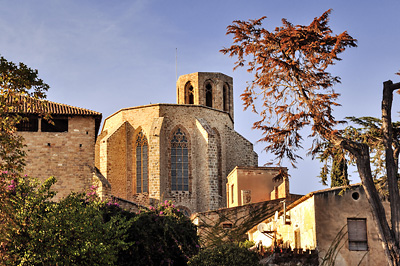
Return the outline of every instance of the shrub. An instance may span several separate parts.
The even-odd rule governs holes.
[[[124,240],[128,228],[130,228],[131,222],[119,215],[115,215],[105,222],[100,208],[107,203],[102,202],[92,194],[73,193],[57,202],[51,201],[55,194],[50,188],[56,181],[54,177],[49,178],[42,184],[35,179],[27,176],[23,177],[4,171],[0,173],[1,185],[0,190],[1,196],[0,215],[0,265],[114,265],[117,260],[118,251],[126,247]]]
[[[138,214],[130,214],[133,220],[133,224],[128,231],[128,235],[126,240],[130,245],[129,249],[122,251],[119,255],[118,265],[185,265],[191,256],[197,254],[199,247],[197,232],[195,227],[188,217],[174,207],[171,202],[167,201],[155,208],[151,206],[149,210],[142,211]]]
[[[203,265],[212,266],[240,266],[245,265],[247,266],[258,265],[259,263],[258,255],[254,252],[248,250],[247,248],[241,247],[236,244],[223,244],[223,245],[213,248],[206,249],[202,250],[199,254],[191,258],[188,265],[193,266],[199,266]]]

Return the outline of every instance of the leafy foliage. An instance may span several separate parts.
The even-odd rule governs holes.
[[[282,207],[281,199],[259,203],[248,204],[245,209],[217,210],[209,212],[210,216],[199,214],[196,218],[198,226],[198,230],[200,237],[200,241],[202,248],[212,248],[217,247],[226,243],[234,243],[239,244],[247,239],[247,232],[260,223],[265,220],[265,217],[269,217]],[[286,205],[293,202],[298,198],[294,197],[290,199],[286,199]],[[229,228],[224,227],[225,224],[230,224]]]
[[[100,208],[104,204],[83,193],[72,194],[58,202],[51,201],[55,194],[50,187],[57,181],[52,177],[41,184],[36,180],[26,176],[22,178],[17,175],[3,172],[2,179],[6,185],[3,190],[2,198],[7,204],[0,206],[1,217],[5,218],[1,228],[2,258],[5,265],[114,265],[117,259],[118,251],[126,247],[124,240],[125,234],[131,223],[121,216],[115,216],[105,223]]]
[[[354,158],[373,215],[378,224],[378,233],[383,245],[388,265],[400,265],[400,199],[398,183],[398,155],[393,147],[394,133],[391,118],[392,114],[393,92],[400,90],[400,84],[387,81],[383,83],[382,112],[382,142],[384,153],[391,214],[388,220],[377,189],[370,165],[370,150],[368,144],[348,137],[334,127],[343,122],[335,119],[332,114],[332,110],[337,104],[338,95],[331,87],[341,80],[325,70],[341,58],[337,56],[348,47],[356,47],[356,40],[345,32],[334,36],[327,22],[331,10],[327,10],[321,17],[317,18],[308,26],[294,26],[283,18],[283,26],[275,28],[273,33],[261,27],[261,23],[264,18],[247,22],[235,21],[228,27],[227,34],[233,34],[234,43],[231,47],[220,50],[225,54],[238,57],[234,69],[245,66],[247,59],[247,70],[254,73],[254,78],[242,95],[245,108],[251,107],[256,112],[257,97],[261,97],[261,104],[260,120],[254,123],[252,127],[262,130],[264,137],[260,140],[266,142],[265,150],[274,153],[279,164],[284,156],[294,164],[299,157],[297,150],[301,148],[302,138],[300,130],[309,125],[311,129],[310,136],[313,140],[312,153],[318,152],[325,141],[348,151]]]
[[[22,137],[15,134],[15,126],[24,119],[18,112],[20,106],[25,104],[28,109],[32,107],[29,101],[25,101],[27,96],[36,99],[44,99],[49,86],[38,77],[38,71],[31,69],[21,62],[17,65],[8,61],[4,58],[0,56],[0,170],[5,170],[15,172],[21,172],[24,165],[24,157],[25,153],[23,150]]]
[[[148,210],[141,211],[139,214],[129,214],[133,220],[133,225],[129,228],[126,241],[131,245],[129,249],[122,251],[119,255],[118,265],[185,265],[190,257],[198,253],[199,247],[197,232],[195,227],[188,217],[174,207],[171,202],[166,201],[156,208],[152,207]]]
[[[296,25],[296,27],[285,19],[282,20],[283,25],[271,32],[260,26],[265,17],[256,20],[242,21],[235,21],[227,29],[227,34],[233,34],[234,43],[231,47],[222,49],[222,53],[238,57],[234,69],[245,66],[247,60],[247,71],[254,73],[254,78],[241,96],[246,108],[250,107],[257,112],[257,98],[261,97],[262,105],[260,114],[260,120],[254,123],[253,128],[262,129],[264,137],[260,140],[266,142],[266,151],[274,153],[280,161],[284,156],[295,162],[300,157],[296,152],[301,146],[302,137],[299,131],[305,127],[311,125],[314,137],[329,135],[339,122],[335,120],[332,114],[332,107],[339,105],[336,101],[339,95],[333,91],[332,86],[340,81],[339,77],[332,76],[326,69],[340,59],[338,55],[348,47],[356,47],[356,41],[346,32],[334,36],[328,25],[328,16],[332,10],[328,10],[320,18],[315,18],[309,26]]]
[[[388,196],[387,181],[385,161],[385,148],[383,142],[382,120],[378,118],[365,116],[367,117],[346,117],[346,119],[353,124],[340,131],[341,135],[353,141],[365,144],[369,146],[372,171],[372,175],[374,179],[379,192],[384,196]],[[328,141],[321,145],[318,158],[324,163],[320,176],[323,183],[326,182],[326,178],[329,173],[330,172],[332,180],[337,180],[337,176],[333,171],[335,166],[338,166],[346,172],[339,171],[339,181],[341,173],[343,177],[347,175],[347,164],[355,165],[356,161],[354,156],[350,152],[336,146]],[[395,163],[398,167],[398,160],[400,149],[400,122],[392,122],[393,134],[393,141],[392,143]],[[348,183],[339,182],[339,185],[347,185]],[[332,170],[329,171],[329,162],[332,166]],[[341,164],[341,160],[345,160],[345,164]],[[333,183],[338,181],[334,181],[331,185],[333,186]],[[336,177],[332,178],[332,175]]]
[[[169,201],[155,208],[143,211],[138,214],[126,212],[112,202],[101,202],[93,191],[86,194],[82,193],[73,193],[58,202],[51,201],[55,194],[50,187],[56,182],[55,178],[50,178],[41,184],[36,180],[27,176],[21,177],[14,173],[2,172],[1,176],[0,237],[0,252],[2,260],[0,264],[13,265],[162,265],[185,265],[189,258],[198,252],[199,247],[196,228],[187,217],[176,209]]]
[[[348,176],[347,167],[347,161],[345,156],[346,152],[341,148],[333,145],[327,141],[324,145],[320,145],[321,153],[319,156],[320,161],[325,163],[321,170],[320,174],[321,182],[325,185],[327,185],[328,174],[330,173],[331,183],[331,187],[347,186],[350,182]],[[330,170],[328,163],[331,163],[332,166]]]
[[[225,244],[218,246],[214,248],[210,248],[202,250],[199,254],[190,259],[188,265],[193,266],[207,265],[208,266],[226,266],[259,265],[259,261],[257,253],[250,251],[245,247],[241,247],[236,244]]]

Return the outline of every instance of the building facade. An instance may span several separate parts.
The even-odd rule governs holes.
[[[250,240],[257,242],[262,241],[264,246],[271,246],[275,244],[282,248],[288,248],[300,250],[317,250],[321,263],[332,265],[386,265],[386,258],[373,216],[362,185],[353,185],[349,187],[332,188],[309,193],[291,204],[282,207],[273,214],[269,214],[262,224],[255,227],[248,232]],[[386,210],[386,214],[389,218],[389,203],[385,200],[383,204]]]
[[[237,166],[258,166],[258,156],[253,150],[253,145],[234,130],[233,109],[233,82],[231,77],[218,73],[197,72],[179,77],[177,84],[177,104],[155,104],[121,109],[106,119],[96,144],[96,166],[111,184],[112,195],[145,205],[152,205],[165,200],[172,200],[176,206],[188,213],[211,210],[226,206],[226,176]]]
[[[25,149],[26,153],[26,164],[24,172],[29,175],[38,178],[42,181],[51,176],[56,177],[57,182],[53,187],[57,192],[55,200],[66,196],[71,192],[81,192],[90,188],[92,184],[93,172],[95,155],[94,152],[94,147],[101,121],[101,113],[82,108],[46,101],[44,107],[40,105],[44,109],[38,112],[38,107],[39,103],[30,99],[30,102],[25,102],[20,111],[26,119],[17,125],[17,133],[24,138]],[[51,115],[51,121],[42,118],[41,113],[47,113]]]

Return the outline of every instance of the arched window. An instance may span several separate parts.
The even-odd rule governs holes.
[[[222,168],[222,157],[221,142],[221,138],[219,133],[217,129],[215,128],[213,128],[214,131],[216,136],[217,144],[217,156],[218,178],[217,176],[218,184],[218,195],[222,198],[223,187]]]
[[[148,192],[148,143],[146,138],[142,131],[138,133],[136,141],[136,193],[139,193]]]
[[[185,95],[186,99],[184,100],[186,101],[185,104],[194,104],[194,89],[190,82],[188,82],[185,86]]]
[[[212,107],[212,103],[213,97],[212,92],[213,94],[212,90],[212,86],[211,83],[207,83],[205,87],[206,91],[205,89],[206,95],[206,106],[211,107]]]
[[[223,86],[223,110],[225,111],[229,111],[229,102],[230,98],[229,91],[229,85],[225,83]]]
[[[171,191],[189,191],[189,165],[188,144],[188,140],[179,127],[174,134],[171,140]]]

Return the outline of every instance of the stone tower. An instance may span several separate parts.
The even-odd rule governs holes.
[[[221,73],[198,72],[181,76],[177,82],[177,104],[153,104],[122,109],[105,119],[102,132],[97,139],[96,148],[96,166],[111,185],[111,194],[116,197],[147,206],[170,200],[180,209],[188,213],[218,209],[226,206],[226,177],[237,166],[258,166],[258,158],[251,143],[234,130],[233,111],[233,79]]]
[[[177,104],[188,104],[201,105],[228,112],[233,122],[234,111],[233,106],[233,78],[221,73],[205,72],[198,72],[180,76],[177,82]]]

